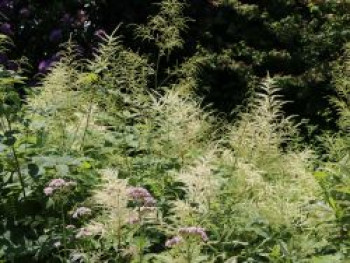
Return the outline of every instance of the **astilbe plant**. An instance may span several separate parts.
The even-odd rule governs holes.
[[[334,69],[333,76],[334,79],[333,84],[337,92],[336,96],[330,98],[331,103],[333,104],[339,115],[338,125],[339,131],[331,136],[327,134],[322,137],[324,146],[327,153],[325,161],[314,174],[321,186],[323,191],[325,201],[330,207],[332,212],[329,221],[332,226],[336,228],[330,237],[337,248],[337,250],[341,251],[345,258],[349,256],[350,252],[348,248],[350,240],[349,222],[350,214],[349,208],[350,200],[349,194],[350,184],[350,166],[349,153],[350,139],[349,134],[350,114],[350,103],[349,99],[350,93],[350,70],[349,43],[345,47],[346,51],[343,59],[336,64]]]
[[[218,244],[234,248],[231,255],[235,259],[247,260],[255,258],[269,258],[271,261],[273,257],[288,260],[300,260],[314,254],[318,249],[328,246],[326,241],[323,245],[317,242],[321,239],[325,240],[331,229],[322,225],[324,208],[315,204],[323,203],[319,187],[312,173],[313,152],[309,150],[287,146],[297,135],[297,127],[290,117],[284,117],[282,107],[284,103],[277,94],[278,89],[274,88],[272,79],[268,79],[263,85],[263,89],[258,91],[248,106],[248,111],[242,113],[241,118],[229,128],[226,136],[219,144],[222,149],[213,171],[225,179],[212,207],[212,211],[203,219],[206,225],[211,228],[219,240]],[[310,235],[314,235],[315,239],[307,244],[306,240]],[[225,258],[229,255],[221,255]]]

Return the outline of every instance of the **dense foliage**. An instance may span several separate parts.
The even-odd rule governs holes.
[[[317,30],[308,24],[290,31],[284,37],[295,37],[295,44],[280,49],[275,55],[284,49],[299,55],[289,59],[303,67],[296,74],[281,67],[281,73],[273,70],[266,76],[264,64],[257,64],[272,56],[273,44],[263,42],[269,36],[260,27],[255,40],[240,40],[233,46],[222,43],[216,47],[213,42],[189,48],[187,36],[194,22],[186,14],[188,6],[177,0],[163,0],[157,7],[157,12],[146,20],[129,28],[136,41],[131,45],[121,37],[122,27],[108,35],[101,31],[96,38],[98,47],[87,60],[81,56],[80,45],[71,39],[62,45],[56,60],[35,89],[27,89],[24,101],[15,88],[26,81],[20,67],[16,70],[1,66],[0,82],[0,262],[176,262],[180,263],[209,262],[347,262],[350,255],[350,142],[349,137],[350,97],[350,46],[342,55],[339,48],[346,39],[345,14],[334,5],[297,4],[306,9],[293,9],[297,2],[276,1],[294,16],[310,19],[324,8],[335,8],[340,28],[345,32],[343,38],[326,34],[318,43],[307,30]],[[301,133],[301,128],[312,128],[283,110],[297,104],[285,100],[286,85],[296,82],[305,87],[315,80],[308,73],[326,77],[322,81],[334,89],[324,112],[332,110],[337,113],[338,132],[319,132],[317,147],[307,145]],[[245,106],[237,108],[234,121],[229,121],[202,105],[201,93],[214,72],[229,69],[230,73],[240,71],[249,89],[245,96]],[[244,1],[227,1],[221,6],[211,1],[212,7],[227,15],[240,11],[239,17],[257,18],[271,32],[287,33],[277,13],[266,7],[275,1],[241,4]],[[1,53],[12,45],[6,36],[1,36]],[[259,40],[261,45],[252,54],[248,44]],[[333,32],[337,31],[334,22],[321,25]],[[328,49],[328,56],[319,55],[322,48]],[[328,66],[327,70],[318,63],[322,60]],[[244,67],[246,59],[250,60],[250,68]],[[300,39],[291,33],[303,33]],[[249,53],[242,54],[234,53],[245,50]],[[214,35],[202,36],[210,40]],[[224,68],[218,66],[226,60]],[[136,49],[137,43],[145,43]],[[330,41],[326,47],[323,41]]]
[[[295,114],[308,119],[314,124],[325,126],[334,124],[334,112],[328,112],[324,109],[330,107],[326,96],[334,95],[334,89],[331,84],[331,73],[334,61],[341,56],[344,43],[350,40],[350,29],[349,4],[347,0],[313,1],[278,0],[262,1],[224,0],[212,1],[202,0],[186,1],[182,12],[189,18],[186,29],[182,33],[184,49],[177,49],[169,58],[158,61],[158,47],[151,42],[142,42],[142,38],[137,38],[131,33],[132,25],[144,25],[150,15],[154,16],[159,10],[159,1],[146,1],[132,0],[112,1],[108,0],[98,1],[85,0],[65,1],[35,1],[1,0],[0,5],[1,32],[10,35],[16,45],[10,53],[10,59],[24,57],[29,58],[31,75],[37,72],[46,72],[49,66],[59,58],[60,43],[66,42],[71,34],[79,45],[79,51],[86,57],[90,57],[100,34],[104,31],[110,33],[122,22],[120,31],[123,35],[125,45],[144,54],[150,54],[150,62],[161,65],[159,69],[160,78],[166,74],[169,65],[175,65],[194,55],[199,44],[211,57],[203,68],[203,73],[200,77],[202,82],[198,89],[198,93],[205,98],[204,103],[213,103],[216,109],[229,114],[236,106],[241,104],[247,91],[255,87],[268,72],[277,79],[287,100],[294,100],[294,104],[286,105],[285,110],[290,114]],[[18,67],[3,54],[1,60],[11,69]],[[167,21],[173,24],[174,28],[178,27],[177,21]]]

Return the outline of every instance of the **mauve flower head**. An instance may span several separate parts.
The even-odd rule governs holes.
[[[46,73],[49,69],[52,64],[51,60],[43,60],[39,63],[38,68],[39,72],[44,73]]]
[[[146,197],[143,199],[144,203],[143,205],[147,207],[152,207],[156,205],[156,200],[152,197]]]
[[[52,42],[57,42],[61,40],[62,36],[62,30],[60,29],[56,29],[52,30],[50,34],[49,39]]]
[[[9,23],[3,23],[0,27],[0,32],[6,35],[11,35],[13,34],[12,27]]]
[[[128,189],[128,193],[129,197],[135,201],[141,203],[139,204],[145,207],[151,207],[156,205],[156,201],[152,196],[147,189],[140,187],[131,187]]]
[[[173,247],[177,245],[183,241],[183,238],[180,236],[176,236],[172,238],[167,240],[165,243],[165,246],[171,248],[169,247]]]
[[[55,191],[62,189],[67,187],[76,185],[76,183],[74,182],[68,182],[63,179],[59,178],[57,179],[52,179],[49,183],[48,185],[44,190],[45,195],[49,196],[53,195]]]
[[[148,197],[152,197],[150,193],[149,193],[147,189],[140,187],[130,187],[128,190],[128,195],[132,198],[136,200],[140,200]]]
[[[79,207],[79,209],[78,207],[74,213],[73,213],[72,217],[74,218],[78,218],[86,215],[90,215],[91,213],[91,209],[90,209],[86,207]]]
[[[47,196],[51,196],[53,194],[54,190],[52,187],[48,187],[44,188],[44,194]]]
[[[183,236],[188,236],[190,235],[195,236],[199,236],[203,241],[207,241],[208,239],[207,235],[204,229],[205,228],[197,227],[184,227],[179,229],[179,234]]]
[[[67,182],[63,179],[59,178],[57,179],[52,179],[49,183],[49,187],[56,188],[60,188],[66,185]]]
[[[70,224],[66,226],[66,229],[75,229],[75,226],[71,224]]]

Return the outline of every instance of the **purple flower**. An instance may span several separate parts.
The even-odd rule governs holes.
[[[12,27],[9,23],[3,23],[0,27],[0,32],[7,35],[11,35],[13,34]]]
[[[0,7],[1,11],[6,11],[4,10],[12,9],[13,7],[13,1],[9,0],[0,0]]]
[[[67,182],[63,179],[60,178],[56,179],[52,179],[49,183],[48,185],[44,190],[45,195],[49,196],[53,195],[55,191],[60,190],[67,187],[75,185],[77,185],[73,182]]]
[[[143,201],[144,201],[144,206],[148,207],[152,207],[156,205],[156,200],[152,197],[145,197]]]
[[[129,197],[135,201],[140,203],[142,206],[149,207],[154,206],[156,205],[156,201],[152,196],[147,189],[140,187],[131,187],[128,189],[128,193]]]
[[[66,181],[64,179],[58,178],[59,179],[54,179],[49,182],[49,187],[55,188],[59,188],[64,186],[66,185]]]
[[[52,30],[50,34],[49,39],[52,42],[58,42],[62,37],[62,30],[60,29],[55,29],[53,30]]]
[[[49,69],[52,64],[51,60],[43,60],[39,63],[38,67],[38,70],[42,73],[46,73]]]
[[[51,196],[53,194],[54,190],[52,187],[48,187],[44,188],[44,194],[47,196]]]
[[[167,240],[165,243],[165,246],[170,248],[171,247],[175,246],[182,242],[183,240],[184,239],[180,236],[176,236],[172,238]]]
[[[190,235],[195,236],[199,236],[203,241],[207,241],[208,239],[207,235],[204,229],[200,227],[184,227],[179,229],[179,234],[183,236],[188,236]]]
[[[149,193],[147,189],[140,187],[130,187],[128,190],[128,195],[132,198],[136,200],[140,200],[146,198],[151,197],[151,194]]]
[[[81,207],[77,208],[75,212],[74,212],[72,216],[73,218],[77,218],[81,217],[85,215],[90,215],[91,213],[91,209],[90,209],[86,207]]]

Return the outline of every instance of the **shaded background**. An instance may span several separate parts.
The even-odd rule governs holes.
[[[185,45],[183,50],[178,50],[162,68],[174,65],[195,53],[198,44],[212,55],[210,62],[203,66],[198,92],[204,99],[204,104],[211,104],[215,110],[229,114],[236,106],[241,104],[249,88],[254,86],[269,72],[271,76],[276,76],[283,93],[287,100],[295,101],[286,106],[287,113],[309,119],[311,123],[326,129],[332,128],[336,116],[329,109],[327,96],[333,95],[334,91],[331,82],[333,65],[342,55],[344,43],[350,40],[350,4],[346,1],[246,0],[225,0],[218,2],[211,0],[192,0],[186,2],[185,14],[193,20],[189,25],[188,31],[184,33]],[[8,55],[0,54],[0,62],[10,68],[16,70],[16,64],[11,61],[23,56],[27,57],[31,66],[27,73],[30,82],[36,80],[37,73],[45,73],[53,61],[59,59],[57,55],[60,44],[68,39],[71,34],[79,44],[82,55],[86,57],[90,56],[99,39],[97,35],[103,30],[109,33],[122,22],[120,33],[126,46],[142,53],[149,54],[151,61],[156,61],[155,47],[150,44],[142,43],[134,37],[130,25],[146,23],[148,17],[157,13],[159,1],[147,0],[104,0],[94,1],[64,0],[46,1],[0,0],[1,32],[10,36],[15,44]]]

